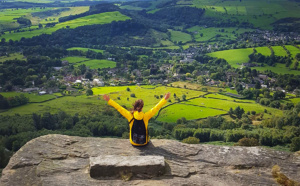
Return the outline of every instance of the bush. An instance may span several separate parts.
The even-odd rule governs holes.
[[[256,111],[251,111],[251,114],[254,115],[256,114]]]
[[[134,93],[130,94],[130,96],[135,98],[136,97]]]
[[[93,91],[90,89],[89,88],[86,92],[87,97],[88,96],[93,95]]]
[[[292,142],[290,146],[290,151],[295,152],[295,151],[299,151],[300,149],[300,137],[296,137],[291,140]]]
[[[129,91],[130,91],[130,88],[128,86],[126,90]]]
[[[278,165],[274,165],[276,166],[273,166],[272,171],[272,175],[273,177],[277,182],[278,183],[281,185],[288,186],[292,186],[297,185],[297,182],[293,180],[290,180],[287,176],[280,172],[280,167]]]
[[[259,146],[259,143],[257,139],[253,138],[245,138],[247,137],[243,138],[239,140],[237,145],[240,146],[245,146],[249,147],[254,146]]]
[[[198,138],[194,137],[190,137],[183,139],[182,143],[183,141],[183,143],[192,144],[199,144],[200,140]]]

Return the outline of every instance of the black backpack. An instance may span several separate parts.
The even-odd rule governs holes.
[[[131,130],[131,139],[134,143],[139,144],[145,144],[147,140],[146,131],[146,129],[145,124],[143,118],[142,120],[138,120],[133,117],[131,121],[129,122],[130,124],[133,119],[133,124]]]

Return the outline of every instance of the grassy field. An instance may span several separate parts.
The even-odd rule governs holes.
[[[259,71],[271,70],[272,71],[279,74],[289,74],[300,75],[300,71],[294,70],[290,70],[289,68],[285,67],[285,64],[276,64],[276,66],[275,67],[266,65],[263,67],[252,67],[252,69],[255,69]]]
[[[89,50],[100,53],[103,53],[105,51],[103,50],[95,49],[87,48],[77,47],[74,47],[66,49],[70,51],[73,50],[77,50],[81,51],[86,52]]]
[[[213,41],[236,40],[237,36],[238,35],[249,31],[253,31],[253,29],[236,28],[232,27],[216,28],[206,28],[198,26],[195,26],[188,29],[186,29],[190,32],[193,32],[194,36],[196,41],[200,42]],[[203,34],[202,36],[200,35]]]
[[[273,29],[272,23],[279,19],[287,17],[294,17],[299,18],[300,16],[298,12],[299,11],[297,2],[290,1],[286,0],[278,0],[274,1],[266,0],[258,0],[244,1],[246,0],[238,1],[231,1],[209,0],[193,0],[188,2],[199,8],[205,8],[205,17],[214,17],[219,18],[225,21],[229,19],[233,20],[237,20],[240,22],[249,22],[254,25],[254,27],[265,29]],[[186,2],[182,0],[176,4],[185,4]]]
[[[251,48],[248,48],[244,49],[237,49],[221,51],[211,53],[207,54],[212,57],[222,58],[226,60],[232,67],[238,68],[243,63],[247,63],[249,59],[248,57],[252,52],[253,54],[253,49]],[[238,63],[240,64],[237,64]]]
[[[57,15],[48,17],[44,19],[38,19],[38,23],[40,23],[44,25],[45,24],[53,22],[58,22],[58,20],[59,18],[71,15],[74,15],[83,13],[89,10],[89,7],[87,6],[82,6],[78,7],[67,7],[71,10],[65,11],[64,11],[60,13]]]
[[[144,86],[144,87],[133,86],[122,86],[120,87],[105,87],[93,88],[94,95],[105,94],[110,93],[110,95],[112,99],[117,101],[120,105],[124,105],[129,108],[131,108],[134,101],[138,99],[143,99],[145,104],[144,111],[147,111],[157,104],[160,100],[161,98],[158,99],[153,96],[156,95],[158,96],[163,95],[168,92],[171,92],[172,95],[170,99],[172,101],[167,103],[168,104],[173,103],[171,102],[176,102],[174,98],[174,94],[175,92],[176,96],[182,99],[182,95],[185,94],[187,98],[198,97],[205,94],[204,92],[192,90],[178,88],[168,87],[161,86],[156,88]],[[133,93],[136,95],[133,97],[129,96]],[[130,91],[125,90],[129,87]],[[118,98],[119,96],[120,100]],[[126,99],[129,98],[129,100]]]
[[[183,88],[185,87],[189,89],[197,90],[201,91],[202,88],[207,88],[207,91],[210,92],[218,92],[219,90],[219,88],[215,87],[207,86],[203,86],[199,84],[192,83],[186,82],[172,82],[172,83],[168,85],[168,86],[172,86],[170,85],[172,84],[173,87],[179,88]]]
[[[60,98],[49,101],[42,103],[34,103],[28,104],[10,109],[8,111],[0,113],[0,115],[13,115],[17,113],[23,115],[28,115],[34,113],[38,113],[40,114],[45,112],[56,113],[62,110],[70,114],[73,114],[78,113],[81,115],[85,115],[98,112],[101,111],[105,103],[105,102],[101,100],[97,100],[95,96],[95,98],[65,96],[65,97]]]
[[[85,57],[81,57],[77,56],[79,57],[66,57],[61,59],[63,62],[65,60],[69,62],[70,63],[76,63],[90,60],[90,59]]]
[[[227,96],[219,94],[215,94],[217,93],[213,94],[209,94],[204,97],[209,98],[213,98],[227,100],[234,101],[234,100],[238,102],[246,102],[255,103],[255,101],[253,100],[247,100],[234,98]]]
[[[192,105],[202,106],[210,108],[221,109],[225,111],[229,111],[230,108],[236,108],[238,105],[246,111],[255,111],[258,113],[262,113],[266,109],[274,115],[280,116],[282,115],[282,111],[277,109],[272,108],[263,106],[255,103],[238,103],[233,101],[227,100],[222,100],[206,98],[198,98],[190,100],[189,100],[185,102],[184,103]]]
[[[95,60],[91,60],[77,63],[73,66],[78,66],[84,64],[90,68],[90,69],[107,68],[112,68],[116,67],[116,62],[107,60],[101,60],[93,59]]]
[[[159,116],[157,119],[158,121],[169,122],[176,122],[177,120],[178,119],[184,117],[188,120],[192,120],[201,118],[205,118],[209,116],[214,116],[227,113],[227,112],[219,110],[202,107],[195,106],[191,105],[179,104],[174,104],[161,111]]]
[[[48,94],[44,95],[39,95],[35,93],[30,93],[32,94],[27,93],[17,92],[1,92],[0,94],[5,97],[11,97],[20,96],[22,93],[25,97],[29,98],[29,102],[42,102],[52,99],[57,98],[55,97],[57,96]]]
[[[37,8],[33,8],[29,9],[4,9],[0,10],[0,31],[4,29],[4,28],[9,29],[17,28],[19,25],[15,19],[16,19],[23,16],[30,16],[30,14],[36,12],[40,12],[49,10],[53,10],[55,8],[47,8],[43,9]]]
[[[267,47],[259,47],[255,48],[258,54],[259,53],[260,53],[265,56],[270,56],[271,54],[271,50]]]
[[[188,34],[183,32],[171,30],[168,31],[171,33],[171,40],[174,42],[178,42],[182,41],[180,42],[185,43],[191,40],[192,38],[191,39],[191,35]]]
[[[50,34],[60,29],[65,28],[68,26],[72,29],[80,26],[98,24],[102,24],[109,23],[113,21],[123,21],[131,18],[124,15],[119,12],[115,11],[116,12],[107,12],[98,14],[90,15],[85,17],[79,18],[73,20],[60,23],[56,24],[54,27],[35,30],[29,32],[29,31],[14,33],[8,33],[8,32],[1,36],[1,38],[5,38],[7,40],[11,39],[14,40],[19,40],[23,37],[27,38],[31,38],[31,37],[43,34]]]
[[[26,60],[22,54],[16,53],[11,53],[13,54],[9,54],[8,58],[7,56],[1,56],[0,59],[0,63],[3,63],[4,61],[11,60],[16,60],[14,59],[22,60]]]
[[[291,55],[291,57],[295,58],[296,54],[300,53],[300,50],[297,48],[291,45],[285,45],[286,49],[289,50],[289,51]]]
[[[281,46],[272,46],[273,52],[274,50],[274,55],[279,56],[287,56],[287,54],[283,47]]]
[[[235,68],[239,68],[240,67],[242,63],[244,63],[248,62],[249,58],[248,56],[253,52],[253,48],[249,48],[245,49],[236,49],[213,52],[206,55],[208,55],[212,57],[222,58],[226,60],[229,64]],[[292,74],[299,75],[300,71],[294,70],[290,70],[289,68],[285,67],[285,64],[276,64],[276,66],[275,67],[264,64],[264,66],[262,67],[252,67],[250,68],[255,69],[261,71],[270,70],[276,73],[283,74]],[[287,56],[287,53],[282,46],[272,46],[275,55],[280,56]],[[258,53],[262,53],[265,55],[270,54],[269,51],[268,47],[257,47],[256,49]],[[286,44],[287,49],[292,50],[291,54],[296,55],[297,50],[300,50],[293,46],[287,45]]]

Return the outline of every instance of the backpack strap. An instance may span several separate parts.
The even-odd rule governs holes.
[[[128,124],[130,124],[134,119],[134,115],[133,118],[130,120]]]

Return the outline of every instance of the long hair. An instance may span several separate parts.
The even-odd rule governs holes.
[[[133,108],[132,113],[134,113],[136,111],[141,112],[143,108],[144,104],[143,100],[139,99],[138,101],[137,99],[133,105]]]

